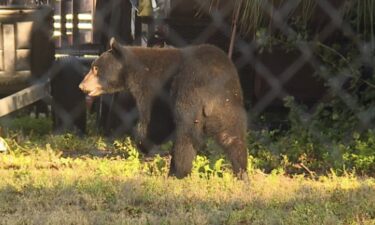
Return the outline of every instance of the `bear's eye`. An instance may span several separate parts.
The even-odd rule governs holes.
[[[94,74],[97,75],[98,73],[98,67],[97,66],[93,66],[92,71],[93,69]]]

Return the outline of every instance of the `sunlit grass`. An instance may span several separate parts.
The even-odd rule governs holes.
[[[239,181],[233,177],[227,163],[221,159],[211,164],[203,155],[197,158],[192,175],[186,179],[178,180],[167,176],[170,157],[160,157],[146,158],[138,153],[129,139],[109,141],[94,135],[83,138],[79,138],[72,134],[58,135],[48,134],[38,138],[31,135],[20,137],[14,133],[6,138],[10,148],[9,152],[0,154],[0,224],[299,224],[375,224],[375,179],[360,177],[350,174],[336,176],[333,172],[328,175],[309,179],[302,175],[288,176],[279,170],[267,175],[256,169],[249,168],[249,181]]]

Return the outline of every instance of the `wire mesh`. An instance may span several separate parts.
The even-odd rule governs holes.
[[[287,0],[239,0],[233,1],[211,0],[196,1],[174,0],[94,0],[76,1],[72,0],[50,1],[0,1],[8,8],[15,6],[19,13],[21,7],[36,7],[41,5],[53,7],[55,13],[41,18],[35,15],[27,20],[42,29],[32,30],[28,36],[30,43],[43,31],[49,39],[30,46],[31,53],[46,50],[44,55],[26,54],[26,58],[30,59],[27,70],[32,71],[30,76],[21,81],[20,86],[11,91],[16,91],[41,79],[51,79],[51,89],[52,100],[47,103],[52,106],[56,130],[68,130],[75,126],[84,134],[87,111],[95,114],[97,127],[103,130],[105,134],[114,136],[134,133],[139,115],[133,98],[129,93],[123,92],[103,96],[94,100],[88,98],[78,89],[78,85],[90,68],[91,63],[101,53],[108,49],[110,37],[114,37],[125,45],[152,48],[172,48],[207,43],[215,45],[227,52],[232,48],[234,53],[230,56],[237,68],[243,91],[245,106],[248,112],[250,129],[260,129],[273,127],[272,122],[276,119],[276,128],[281,129],[281,125],[290,115],[294,115],[294,122],[299,121],[300,126],[320,142],[332,145],[336,140],[322,131],[321,124],[340,127],[343,139],[351,132],[366,132],[374,127],[374,35],[374,23],[375,1],[367,0],[362,1],[320,0],[309,1]],[[166,140],[173,134],[173,119],[162,117],[171,110],[163,98],[154,107],[155,133],[164,133]],[[16,29],[25,20],[19,16],[10,21],[8,17],[1,17],[2,31],[1,36],[5,38],[4,28],[6,23],[15,24]],[[14,40],[16,65],[21,62],[20,53],[25,48],[17,48],[21,37],[16,31]],[[2,60],[6,57],[6,46],[2,46]],[[55,59],[50,59],[49,52],[54,52]],[[261,119],[266,115],[271,115],[265,122]],[[12,73],[6,73],[4,76],[12,77]],[[53,43],[54,47],[45,43]],[[44,69],[46,61],[50,61]],[[40,70],[34,69],[42,65]],[[2,44],[7,42],[2,38]],[[174,62],[168,62],[174,67]],[[322,122],[319,126],[317,120]]]

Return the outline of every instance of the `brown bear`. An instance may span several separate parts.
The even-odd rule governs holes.
[[[163,99],[171,109],[175,126],[172,139],[173,143],[171,165],[169,174],[181,178],[187,176],[191,171],[193,161],[204,137],[212,137],[224,149],[232,164],[233,170],[237,176],[242,177],[246,172],[248,155],[246,145],[247,116],[243,104],[242,92],[238,75],[235,66],[223,51],[213,45],[200,45],[183,48],[160,48],[126,47],[121,45],[112,38],[110,44],[111,48],[92,63],[91,69],[79,86],[85,92],[90,96],[97,96],[107,93],[112,93],[125,90],[130,92],[134,97],[139,116],[138,122],[136,126],[136,139],[141,142],[147,140],[147,128],[150,122],[152,107],[156,99]]]

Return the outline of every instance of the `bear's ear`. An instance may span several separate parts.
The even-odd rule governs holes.
[[[113,36],[110,40],[110,48],[113,52],[118,53],[121,55],[122,51],[123,51],[123,47],[116,41],[114,37]]]
[[[113,36],[110,40],[110,47],[112,50],[115,46],[116,48],[118,44],[115,38]]]

